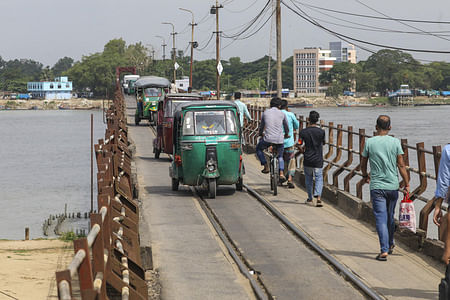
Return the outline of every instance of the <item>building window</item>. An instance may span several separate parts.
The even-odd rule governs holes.
[[[58,89],[61,89],[61,84],[59,82],[58,86]]]
[[[66,88],[70,88],[70,84],[68,83],[66,83]]]
[[[50,89],[53,89],[54,87],[54,85],[52,84],[50,84]]]

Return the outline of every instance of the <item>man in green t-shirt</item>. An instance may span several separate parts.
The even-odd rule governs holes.
[[[388,254],[392,253],[394,246],[394,233],[395,227],[394,216],[395,208],[398,198],[398,193],[399,185],[397,168],[403,180],[404,187],[409,194],[409,181],[402,155],[404,154],[399,140],[388,135],[391,128],[389,115],[380,115],[377,120],[376,131],[377,129],[377,135],[366,140],[362,155],[361,166],[362,175],[370,185],[370,193],[376,224],[376,229],[378,234],[381,249],[380,253],[376,258],[377,260],[386,261]],[[370,176],[367,172],[367,164],[368,160],[370,164]]]

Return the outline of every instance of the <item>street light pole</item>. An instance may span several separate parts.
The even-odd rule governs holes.
[[[194,40],[194,27],[197,25],[194,20],[194,15],[192,11],[184,8],[178,8],[181,10],[186,11],[191,13],[192,17],[192,22],[189,24],[192,26],[191,45],[190,65],[190,73],[189,82],[189,86],[192,90],[193,82],[192,78],[193,66],[193,58]]]
[[[165,41],[164,37],[158,35],[155,37],[161,38],[163,40],[163,44],[161,45],[163,49],[163,55],[162,57],[164,62],[165,60],[165,48],[167,45],[165,42]]]
[[[173,74],[173,83],[176,84],[176,66],[175,68],[176,62],[176,51],[175,40],[175,36],[177,33],[175,32],[175,28],[173,23],[168,22],[164,22],[161,24],[165,24],[173,26],[172,27],[172,31],[171,35],[173,36],[173,65],[174,69]]]
[[[277,55],[277,97],[281,98],[282,96],[282,63],[281,42],[281,5],[280,0],[277,0],[276,7],[276,33]]]
[[[218,0],[216,0],[216,5],[211,8],[211,13],[216,15],[216,66],[216,70],[217,90],[217,99],[220,100],[220,74],[218,68],[220,61],[220,41],[219,20],[219,9],[224,7],[221,4],[219,7],[219,3]]]

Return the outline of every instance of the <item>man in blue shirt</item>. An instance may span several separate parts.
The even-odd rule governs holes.
[[[442,213],[441,208],[443,200],[449,204],[450,196],[449,190],[450,186],[450,144],[448,144],[442,150],[440,162],[436,184],[435,199],[436,198],[435,206],[435,210],[434,214],[433,221],[437,226],[441,226],[442,217]],[[445,245],[444,254],[442,258],[445,263],[448,264],[450,259],[450,238],[449,234],[450,234],[449,228],[450,224],[449,222],[450,214],[446,215],[447,220],[447,224],[445,240]]]
[[[288,137],[289,129],[286,116],[280,110],[281,102],[281,98],[273,97],[270,102],[270,109],[265,110],[262,116],[259,131],[260,136],[262,137],[256,147],[256,152],[257,156],[264,168],[261,173],[269,173],[270,170],[263,152],[263,150],[267,148],[273,144],[276,147],[279,164],[280,174],[284,169],[284,162],[283,158],[284,146],[284,138]],[[286,180],[284,175],[280,175],[280,182],[284,182]]]
[[[283,156],[285,164],[288,168],[285,168],[284,174],[288,181],[287,184],[288,188],[295,188],[293,181],[293,177],[295,174],[296,165],[295,163],[294,130],[299,129],[299,122],[296,117],[294,113],[288,111],[288,101],[282,99],[281,110],[286,116],[288,124],[289,130],[289,138],[284,139],[284,152]]]
[[[234,98],[235,98],[234,102],[238,107],[239,113],[240,127],[242,128],[244,124],[244,115],[247,120],[247,121],[251,121],[252,119],[250,115],[248,110],[247,105],[240,101],[241,97],[241,93],[239,92],[235,92],[234,94]]]

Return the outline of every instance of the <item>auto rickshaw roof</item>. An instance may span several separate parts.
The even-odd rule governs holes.
[[[180,110],[184,108],[193,107],[206,108],[210,108],[218,106],[227,106],[231,106],[237,109],[238,109],[237,105],[232,101],[224,100],[212,100],[214,101],[208,100],[205,100],[201,101],[196,101],[188,102],[185,104],[180,105],[179,108]]]
[[[135,82],[135,86],[138,88],[155,87],[165,88],[170,86],[170,81],[167,79],[162,77],[152,76],[144,76],[140,78]]]
[[[170,93],[165,96],[168,98],[174,100],[179,99],[184,100],[188,100],[192,99],[192,101],[198,100],[196,101],[202,101],[204,97],[199,94],[195,93]]]

